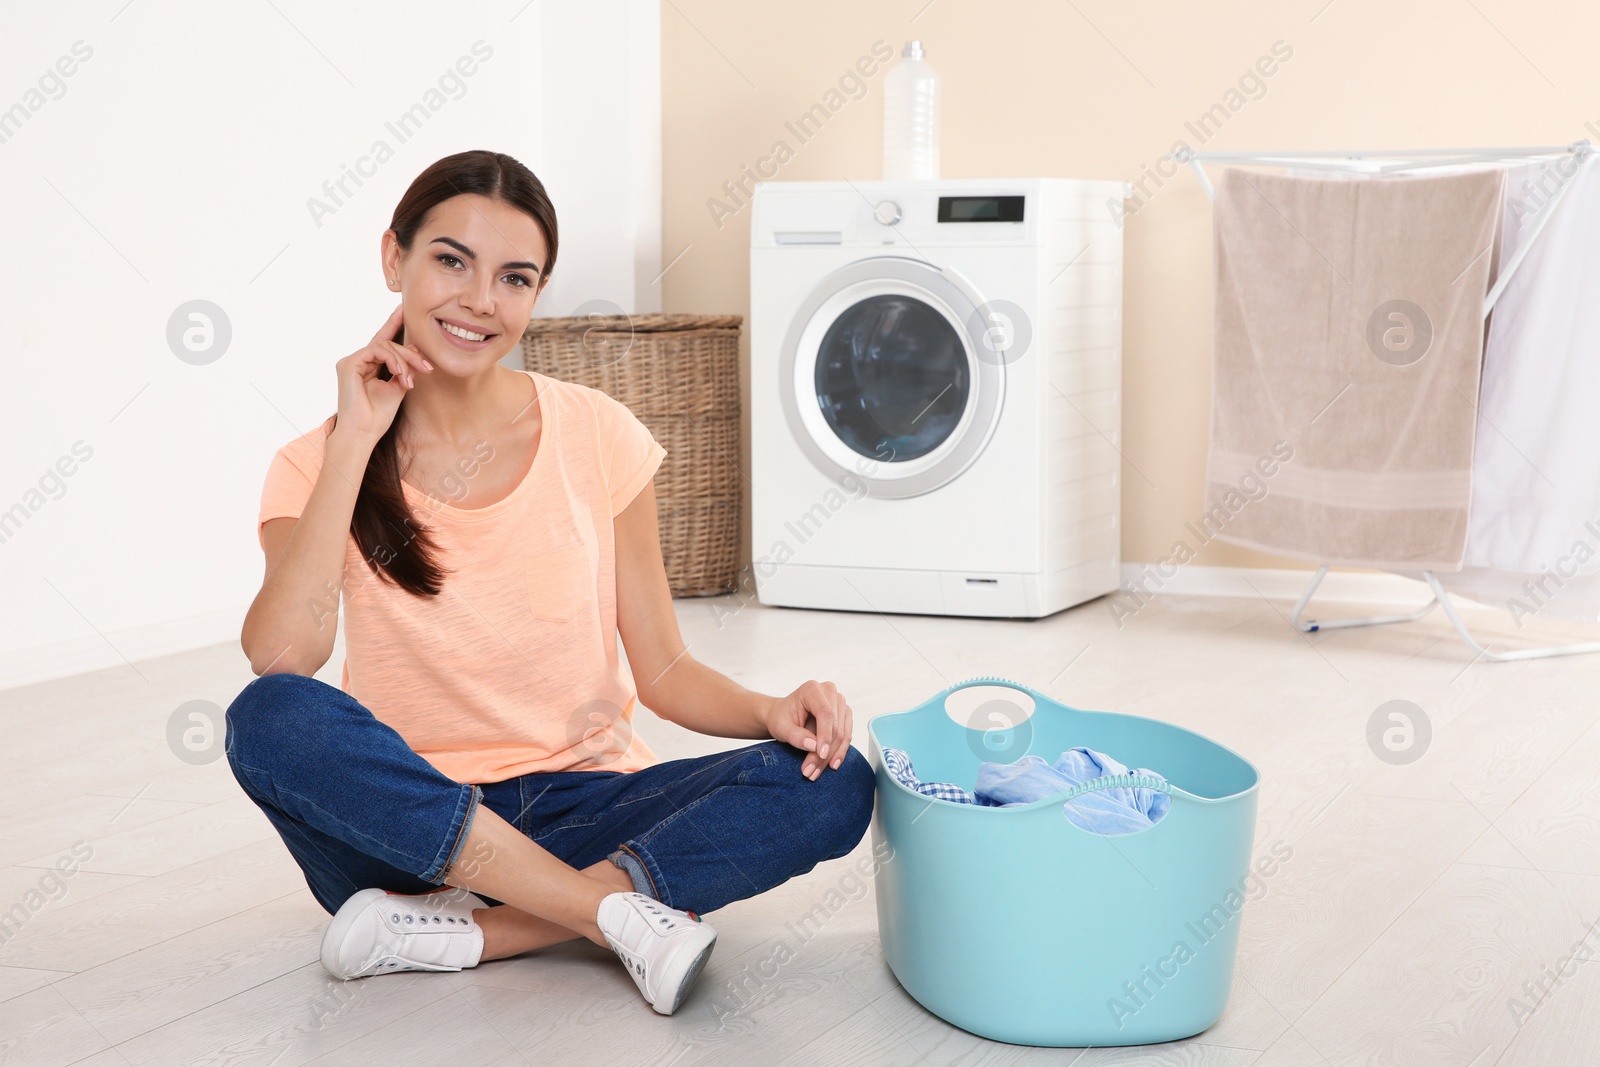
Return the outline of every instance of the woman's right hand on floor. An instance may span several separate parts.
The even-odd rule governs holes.
[[[415,371],[432,372],[432,366],[414,345],[397,343],[394,339],[403,322],[403,304],[398,306],[365,347],[340,360],[336,365],[338,384],[338,413],[336,429],[374,443],[389,429],[405,395],[413,385]],[[387,367],[391,376],[387,381],[378,376],[381,367]]]

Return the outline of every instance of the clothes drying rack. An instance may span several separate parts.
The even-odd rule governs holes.
[[[1207,163],[1351,172],[1376,176],[1437,168],[1502,164],[1571,157],[1580,168],[1596,156],[1595,146],[1586,139],[1563,146],[1397,150],[1354,152],[1299,152],[1191,153],[1168,157],[1190,166],[1210,200],[1214,199],[1215,189],[1203,167]],[[1370,616],[1322,621],[1302,618],[1311,599],[1330,569],[1322,563],[1297,601],[1290,621],[1304,634],[1324,630],[1417,621],[1440,606],[1464,643],[1480,658],[1501,662],[1600,652],[1600,642],[1595,642],[1493,652],[1474,638],[1433,570],[1420,572],[1433,595],[1429,602],[1410,614]],[[1487,295],[1483,311],[1486,319],[1573,183],[1570,178],[1562,182],[1540,212],[1527,238],[1521,243]]]

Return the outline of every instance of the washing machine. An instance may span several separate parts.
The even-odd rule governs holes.
[[[1115,590],[1119,580],[1122,236],[1118,221],[1126,183],[1035,178],[1031,179],[758,183],[754,190],[751,241],[752,564],[759,601],[771,605],[881,612],[1024,618],[1044,616]]]

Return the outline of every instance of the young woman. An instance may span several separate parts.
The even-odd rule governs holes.
[[[557,257],[556,214],[539,179],[508,155],[475,150],[441,159],[411,183],[382,238],[383,278],[402,301],[368,345],[337,362],[337,414],[278,451],[268,471],[258,523],[266,576],[243,624],[241,643],[257,676],[227,709],[226,751],[236,778],[279,832],[330,920],[320,958],[331,974],[346,979],[405,970],[456,970],[579,937],[612,947],[657,1012],[674,1012],[710,954],[716,934],[697,914],[762,892],[856,847],[871,817],[875,775],[852,741],[852,710],[831,682],[809,681],[783,698],[754,693],[693,659],[677,627],[658,540],[652,477],[665,453],[641,422],[602,392],[499,364],[518,344]],[[764,741],[700,757],[661,762],[631,727],[637,702],[672,722],[708,735]],[[343,599],[346,657],[340,689],[311,677],[330,657]]]

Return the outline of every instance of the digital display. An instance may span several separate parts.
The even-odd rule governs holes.
[[[959,196],[939,197],[937,222],[1022,222],[1024,215],[1024,196],[1020,195],[1002,196]]]

